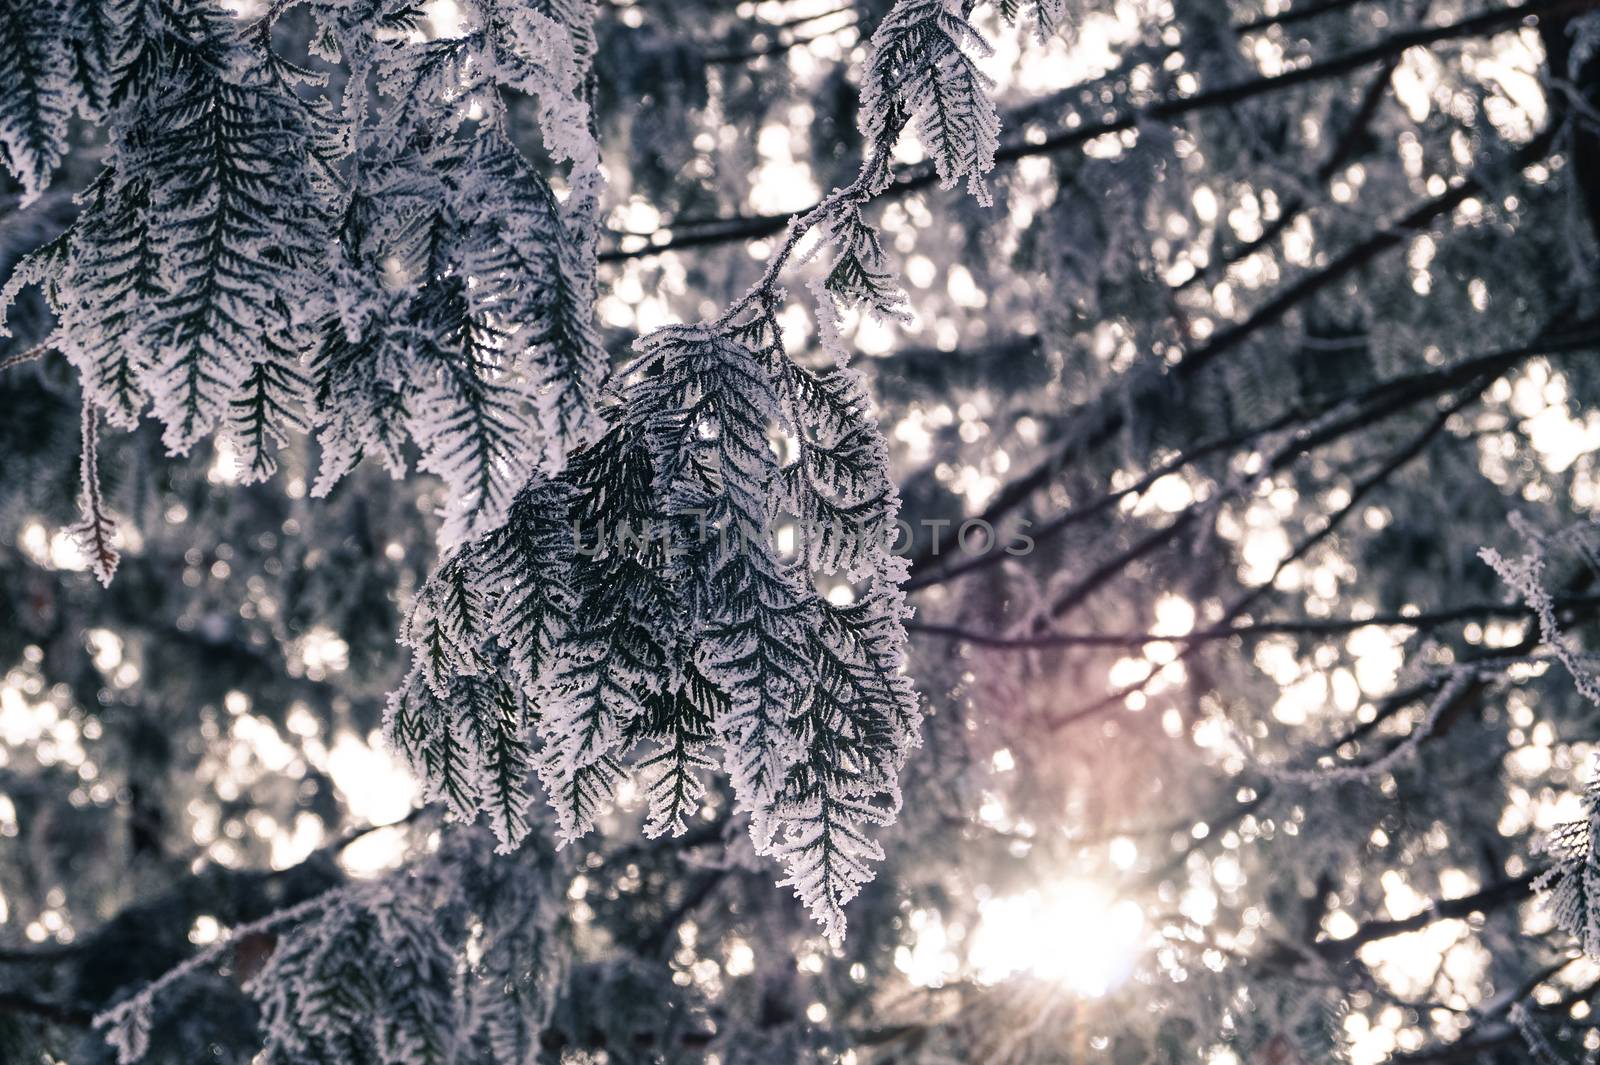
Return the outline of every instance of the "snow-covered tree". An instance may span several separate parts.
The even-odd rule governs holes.
[[[3,271],[0,586],[0,1060],[441,1063],[625,1061],[1568,1061],[1593,1051],[1594,863],[1595,559],[1600,136],[1600,18],[1583,3],[1429,5],[1389,0],[1249,4],[775,0],[747,5],[577,0],[12,0],[0,14],[0,260]]]

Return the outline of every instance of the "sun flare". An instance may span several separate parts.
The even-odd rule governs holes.
[[[978,980],[989,984],[1021,973],[1062,985],[1081,995],[1097,997],[1117,988],[1132,974],[1146,928],[1141,908],[1131,899],[1118,899],[1097,885],[1071,880],[1049,888],[989,900],[981,905],[981,920],[975,931],[969,959]]]

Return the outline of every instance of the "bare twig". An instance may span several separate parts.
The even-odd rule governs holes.
[[[1376,614],[1366,617],[1276,619],[1230,625],[1217,625],[1179,635],[1149,631],[1123,632],[1049,632],[1015,635],[1005,635],[953,625],[912,621],[906,629],[926,636],[967,642],[990,648],[1021,651],[1057,648],[1102,648],[1135,649],[1151,643],[1192,642],[1215,642],[1233,639],[1253,640],[1280,635],[1330,636],[1344,634],[1368,627],[1429,629],[1456,623],[1488,618],[1525,619],[1531,615],[1527,606],[1498,603],[1477,603],[1429,612]],[[1558,599],[1559,607],[1600,606],[1600,596]]]
[[[45,342],[19,353],[0,360],[0,373],[5,371],[23,365],[41,358],[53,349],[51,344]]]

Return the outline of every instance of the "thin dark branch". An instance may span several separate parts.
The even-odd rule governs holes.
[[[1275,15],[1264,15],[1234,25],[1234,29],[1240,33],[1258,32],[1274,26],[1286,26],[1307,20],[1331,12],[1354,6],[1366,0],[1308,0]]]
[[[1383,697],[1377,705],[1376,713],[1368,720],[1359,722],[1344,733],[1327,743],[1326,750],[1334,753],[1347,744],[1363,739],[1408,706],[1435,694],[1449,681],[1454,671],[1440,671],[1424,680]],[[1459,667],[1503,667],[1523,658],[1537,646],[1537,636],[1526,638],[1513,646],[1493,649],[1482,654],[1461,659],[1455,664]]]
[[[1407,706],[1436,692],[1445,682],[1448,674],[1439,674],[1386,696],[1378,705],[1377,711],[1369,720],[1358,723],[1328,745],[1330,750],[1336,750],[1348,743],[1362,739]],[[1463,659],[1458,665],[1468,666],[1498,662],[1505,663],[1522,658],[1535,650],[1541,641],[1539,627],[1531,624],[1525,628],[1522,638],[1514,644],[1497,648],[1472,658]],[[1591,614],[1600,603],[1595,597],[1570,594],[1557,598],[1554,609],[1565,621]],[[1592,580],[1586,579],[1571,591],[1575,593],[1592,584]],[[1529,613],[1522,616],[1532,619],[1533,614]]]
[[[39,359],[52,350],[52,346],[48,343],[41,343],[27,350],[0,360],[0,373]]]
[[[1407,918],[1371,920],[1360,924],[1350,936],[1336,940],[1325,940],[1315,947],[1320,955],[1333,962],[1349,961],[1366,944],[1419,930],[1442,920],[1465,918],[1475,913],[1492,911],[1506,905],[1519,902],[1531,896],[1534,884],[1543,870],[1538,870],[1490,886],[1472,894],[1454,899],[1433,901],[1421,911]]]
[[[264,47],[270,48],[270,41],[273,27],[288,9],[296,4],[300,0],[274,0],[269,9],[246,29],[244,36],[248,38],[254,38]]]
[[[1445,26],[1412,28],[1392,35],[1372,45],[1320,62],[1312,63],[1275,75],[1255,78],[1189,96],[1170,98],[1139,108],[1130,108],[1112,119],[1079,125],[1039,140],[1012,143],[1001,148],[995,155],[997,165],[1074,148],[1106,135],[1134,129],[1146,122],[1169,120],[1206,109],[1229,106],[1276,91],[1340,76],[1399,55],[1413,47],[1423,47],[1450,40],[1493,34],[1535,15],[1550,15],[1584,7],[1594,0],[1531,0],[1525,4],[1493,9]],[[771,236],[785,229],[791,214],[728,218],[724,224],[632,249],[611,248],[598,257],[605,263],[657,255],[665,251]],[[901,169],[884,195],[896,195],[928,187],[938,180],[932,166],[920,164]]]
[[[805,25],[841,14],[856,11],[855,3],[849,2],[819,13],[793,17],[784,21],[766,24],[765,28],[776,31],[792,30],[801,26]]]
[[[709,54],[704,57],[704,63],[718,65],[736,65],[785,53],[795,48],[831,37],[845,30],[854,28],[858,22],[854,17],[842,24],[807,35],[795,35],[775,41],[762,47],[729,52]],[[797,22],[796,24],[821,20],[826,15],[817,15]],[[839,14],[847,12],[849,8],[842,8],[828,14]]]
[[[1214,626],[1180,635],[1151,632],[1049,632],[1011,636],[989,633],[954,625],[911,621],[906,629],[926,636],[963,641],[990,648],[1017,650],[1081,647],[1086,648],[1136,648],[1159,642],[1215,642],[1237,638],[1249,640],[1278,635],[1338,635],[1369,627],[1407,627],[1425,629],[1484,618],[1524,619],[1532,615],[1527,607],[1516,604],[1475,603],[1431,612],[1378,614],[1365,618],[1297,618]],[[1558,609],[1576,606],[1600,606],[1600,597],[1578,597],[1558,601]]]
[[[321,853],[328,855],[338,854],[353,844],[369,835],[383,830],[408,826],[425,817],[437,812],[436,808],[429,806],[415,807],[404,816],[391,822],[361,826],[349,830],[333,841],[320,848]]]

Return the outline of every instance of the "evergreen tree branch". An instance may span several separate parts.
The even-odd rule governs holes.
[[[107,1041],[117,1050],[119,1062],[127,1065],[142,1058],[148,1049],[150,1032],[156,1000],[164,993],[202,968],[214,964],[238,943],[249,936],[262,934],[299,921],[336,902],[349,888],[340,886],[246,924],[227,929],[213,942],[148,984],[137,993],[96,1014],[92,1020],[93,1027],[104,1031]]]
[[[120,553],[113,543],[116,525],[107,512],[102,498],[98,458],[99,412],[86,392],[83,399],[81,416],[80,491],[81,520],[69,530],[88,560],[90,568],[103,587],[110,585],[120,560]]]
[[[1415,1051],[1398,1053],[1388,1059],[1395,1065],[1447,1065],[1454,1062],[1481,1062],[1492,1059],[1485,1055],[1513,1044],[1526,1051],[1524,1035],[1518,1024],[1503,1019],[1525,1003],[1536,988],[1572,964],[1577,958],[1566,958],[1542,967],[1524,980],[1512,994],[1498,996],[1479,1012],[1470,1028],[1457,1036],[1455,1041]],[[1544,1017],[1571,1020],[1571,1009],[1579,1003],[1590,1003],[1600,991],[1600,981],[1584,983],[1549,1002],[1536,1005],[1532,1011]]]

